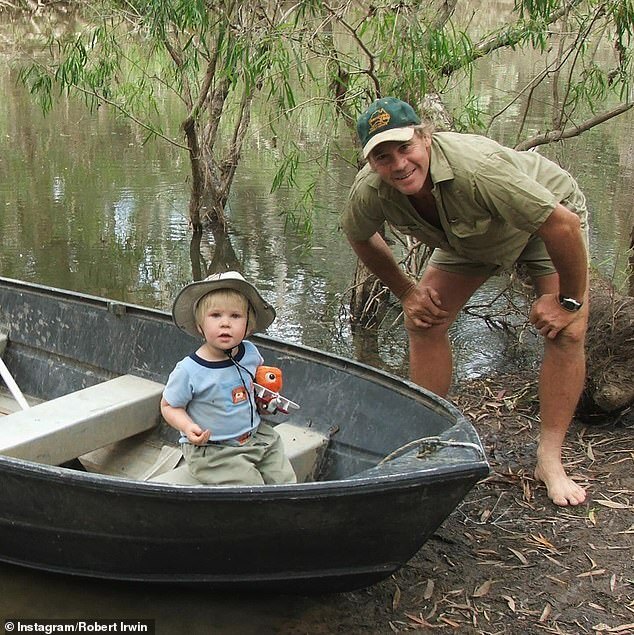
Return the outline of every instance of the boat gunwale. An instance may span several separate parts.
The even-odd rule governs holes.
[[[489,473],[489,463],[485,460],[453,463],[444,467],[436,466],[432,468],[405,471],[392,474],[374,474],[368,477],[353,476],[343,479],[291,484],[244,486],[194,486],[135,480],[121,477],[81,471],[4,456],[0,456],[0,478],[7,473],[48,481],[55,480],[69,486],[106,493],[113,492],[139,495],[144,497],[153,495],[161,497],[168,493],[188,498],[228,500],[233,498],[243,501],[247,497],[262,500],[313,498],[322,494],[330,496],[363,494],[375,491],[399,490],[453,480],[463,480],[467,474],[478,480]]]
[[[145,583],[170,585],[202,585],[211,587],[237,590],[252,587],[256,585],[283,585],[285,593],[302,593],[301,589],[295,589],[287,585],[301,583],[318,584],[327,583],[334,578],[341,580],[369,577],[374,580],[371,584],[382,580],[403,564],[399,563],[383,563],[378,565],[358,566],[350,569],[338,568],[294,572],[290,571],[266,574],[252,573],[248,575],[242,574],[237,578],[229,574],[175,574],[171,572],[163,574],[126,574],[103,571],[96,572],[89,569],[70,569],[59,566],[45,565],[15,558],[3,558],[1,562],[14,566],[23,567],[56,575],[67,575],[79,578],[108,581],[117,581],[129,584]],[[363,587],[354,586],[343,590]],[[331,581],[329,585],[331,590],[333,585]]]

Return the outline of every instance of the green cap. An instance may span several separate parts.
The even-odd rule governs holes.
[[[420,124],[420,119],[411,106],[405,102],[393,97],[385,97],[374,101],[357,120],[357,132],[363,148],[363,155],[365,159],[374,147],[386,141],[406,141],[412,139],[414,132],[412,126]]]

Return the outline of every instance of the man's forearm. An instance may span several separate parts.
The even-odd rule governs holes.
[[[588,258],[584,239],[577,215],[559,204],[540,229],[538,233],[544,241],[547,250],[559,277],[560,294],[582,301],[586,292],[587,284]]]

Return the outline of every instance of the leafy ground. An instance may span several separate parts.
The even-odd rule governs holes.
[[[407,632],[476,634],[480,635],[548,633],[571,635],[616,633],[634,635],[634,572],[632,548],[634,532],[634,444],[631,419],[588,425],[574,421],[564,451],[564,464],[589,491],[589,502],[577,508],[557,508],[547,499],[544,488],[531,476],[538,430],[536,384],[511,375],[492,379],[474,381],[460,387],[460,397],[454,400],[474,421],[484,443],[492,469],[490,476],[476,487],[409,564],[390,579],[365,590],[336,596],[315,606],[313,615],[304,613],[301,623],[287,623],[280,633],[340,633],[353,634]]]

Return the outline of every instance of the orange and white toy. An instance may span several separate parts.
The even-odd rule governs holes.
[[[273,414],[277,411],[287,414],[289,408],[298,409],[301,407],[294,402],[282,396],[280,393],[283,383],[282,372],[280,368],[269,366],[259,366],[256,370],[254,388],[257,403],[261,411],[266,413]]]

